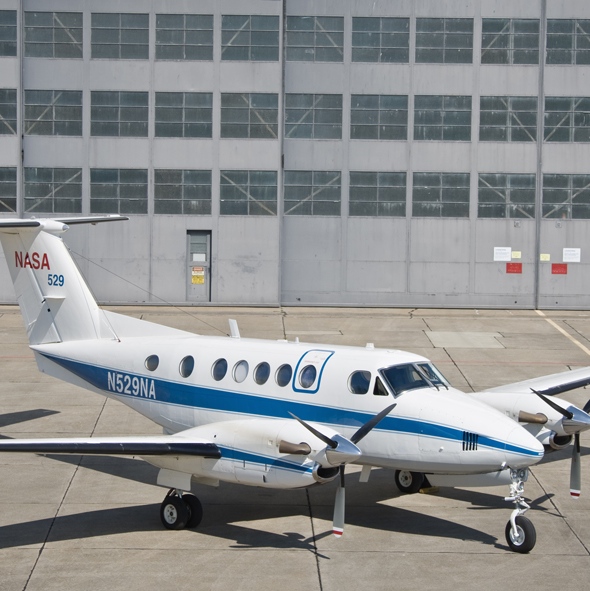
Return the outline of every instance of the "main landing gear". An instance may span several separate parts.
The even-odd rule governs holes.
[[[424,474],[417,472],[413,472],[406,470],[396,470],[394,479],[397,487],[402,494],[414,494],[418,492],[425,482],[425,478]]]
[[[531,551],[535,545],[536,541],[536,531],[532,522],[522,515],[531,507],[526,502],[523,497],[524,489],[524,484],[528,478],[528,469],[511,470],[510,473],[512,482],[510,486],[510,496],[504,499],[514,503],[515,507],[506,526],[505,531],[506,540],[511,550],[520,553],[527,553]]]
[[[184,493],[176,489],[170,489],[160,507],[160,515],[162,523],[166,529],[177,530],[188,528],[196,528],[200,523],[203,516],[203,508],[198,498],[190,493]]]

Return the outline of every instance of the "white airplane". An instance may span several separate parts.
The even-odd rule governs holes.
[[[163,427],[162,436],[0,440],[0,452],[137,455],[159,468],[157,483],[170,489],[159,510],[165,528],[197,527],[204,513],[198,499],[190,493],[192,482],[215,485],[222,481],[279,489],[300,488],[341,478],[335,501],[333,533],[342,536],[344,525],[344,466],[350,462],[362,465],[361,480],[367,481],[371,467],[396,469],[396,483],[411,492],[413,475],[427,474],[430,480],[471,478],[475,484],[510,482],[510,500],[516,505],[506,526],[506,539],[512,551],[529,552],[537,540],[533,524],[522,514],[529,508],[523,496],[528,467],[540,461],[545,451],[541,442],[505,413],[451,387],[428,359],[410,353],[366,347],[350,347],[240,338],[236,322],[230,321],[230,337],[200,336],[99,309],[61,237],[70,225],[127,219],[119,216],[87,218],[0,219],[0,238],[30,342],[40,371],[79,386],[120,401]]]

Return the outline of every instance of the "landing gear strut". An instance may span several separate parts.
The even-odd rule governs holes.
[[[160,507],[160,515],[162,523],[166,529],[177,530],[187,528],[194,528],[198,526],[202,520],[203,512],[202,506],[197,497],[191,494],[175,489],[170,489]]]
[[[510,473],[512,482],[510,486],[510,496],[504,499],[514,503],[515,507],[506,526],[505,531],[506,540],[511,550],[520,553],[527,553],[531,551],[535,545],[536,541],[536,531],[532,522],[523,515],[530,507],[523,497],[524,489],[524,484],[528,478],[528,469],[511,470]]]

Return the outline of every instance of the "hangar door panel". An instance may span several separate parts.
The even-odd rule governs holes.
[[[211,235],[211,231],[187,231],[187,300],[194,302],[209,302],[211,291],[211,274],[210,263]]]

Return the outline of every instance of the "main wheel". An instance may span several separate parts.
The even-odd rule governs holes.
[[[161,521],[165,528],[173,530],[177,530],[185,528],[191,516],[189,508],[182,498],[176,495],[168,495],[161,504],[160,513]]]
[[[516,516],[516,536],[512,529],[512,525],[509,520],[506,526],[505,531],[506,540],[509,546],[512,551],[520,553],[527,553],[532,550],[536,543],[536,531],[532,522],[527,518],[523,516]]]
[[[424,483],[424,474],[405,470],[396,470],[395,475],[395,483],[400,492],[404,494],[414,494],[418,492]]]
[[[202,505],[197,497],[191,494],[184,494],[182,499],[188,507],[189,509],[190,516],[187,522],[186,527],[191,528],[196,528],[200,523],[202,519],[203,515],[203,510]]]

